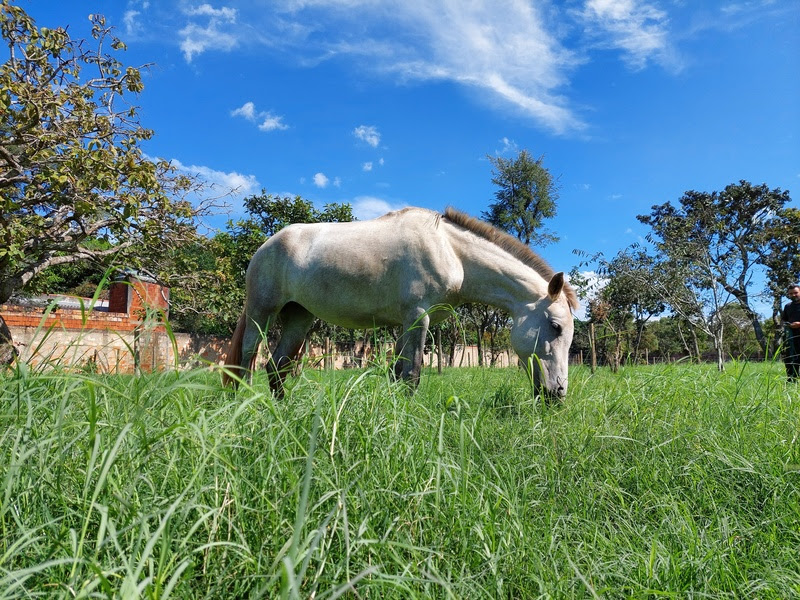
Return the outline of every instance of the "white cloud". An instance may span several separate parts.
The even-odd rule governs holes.
[[[373,167],[373,163],[371,161],[369,162],[364,162],[362,166],[362,170],[366,172],[372,171]]]
[[[196,7],[190,7],[183,11],[188,17],[208,18],[203,25],[193,21],[188,23],[179,33],[181,38],[180,47],[183,52],[185,60],[190,63],[195,56],[209,50],[229,51],[238,46],[240,42],[235,27],[237,19],[237,9],[223,7],[217,10],[207,3]]]
[[[512,140],[507,137],[503,137],[500,141],[503,147],[495,151],[496,155],[512,154],[518,152],[518,146],[516,142]]]
[[[183,11],[186,24],[180,31],[181,47],[188,62],[205,51],[228,51],[239,46],[260,45],[294,57],[300,65],[312,66],[335,57],[350,59],[352,70],[366,70],[395,80],[448,81],[474,90],[474,97],[493,106],[523,114],[555,134],[584,130],[585,124],[566,96],[573,70],[591,59],[591,52],[599,48],[619,49],[623,60],[635,68],[643,68],[654,61],[666,66],[676,66],[667,14],[655,0],[574,0],[566,5],[579,7],[572,10],[552,1],[509,0],[501,3],[491,0],[289,0],[283,2],[237,3],[238,10],[227,6],[216,8],[206,2]],[[381,138],[376,129],[375,136],[364,135],[364,141],[377,148]]]
[[[285,130],[289,127],[282,122],[282,116],[274,115],[270,113],[263,114],[262,122],[258,124],[258,129],[262,131]]]
[[[294,50],[322,57],[349,55],[359,62],[358,68],[369,68],[381,74],[409,80],[446,80],[475,89],[480,100],[515,108],[557,133],[580,129],[584,125],[574,114],[558,91],[568,83],[567,72],[583,60],[561,44],[556,34],[565,30],[565,24],[552,21],[557,12],[545,4],[519,0],[498,3],[493,0],[474,0],[467,3],[456,0],[388,0],[381,2],[370,0],[317,0],[306,2],[301,0],[289,4],[281,13],[284,32],[289,30],[285,23],[291,21],[296,38],[283,40],[292,44]],[[312,21],[326,23],[325,36],[305,24]],[[386,36],[387,27],[391,27],[392,35]]]
[[[246,102],[245,104],[230,112],[231,116],[244,118],[249,121],[254,122],[258,122],[258,130],[264,131],[285,130],[289,128],[283,121],[283,117],[274,114],[268,111],[256,111],[255,106],[253,102]]]
[[[254,175],[245,175],[234,171],[228,172],[216,170],[206,166],[190,165],[185,165],[177,159],[173,159],[169,162],[181,172],[197,177],[207,185],[213,194],[228,195],[235,197],[242,197],[256,192],[261,188]]]
[[[236,109],[231,112],[231,116],[241,116],[248,120],[255,121],[255,106],[253,102],[247,102],[241,107]]]
[[[373,147],[377,147],[380,143],[381,136],[376,127],[372,126],[360,125],[354,129],[353,134],[355,137],[365,142]]]
[[[223,7],[219,9],[215,9],[210,5],[206,3],[196,7],[190,7],[184,11],[186,14],[192,16],[207,16],[219,19],[226,22],[232,23],[236,23],[237,10],[229,7]]]
[[[313,176],[313,181],[316,186],[320,188],[325,188],[329,184],[329,180],[327,176],[320,172],[318,172]]]
[[[141,26],[138,21],[137,17],[139,17],[141,13],[135,10],[127,10],[123,16],[123,23],[125,27],[125,34],[128,38],[136,36],[140,30]]]
[[[389,212],[403,208],[408,205],[404,203],[391,203],[385,200],[376,197],[368,196],[361,196],[356,198],[352,201],[353,213],[359,220],[366,220],[378,217]]]
[[[579,16],[585,24],[587,33],[592,36],[600,47],[615,48],[622,51],[626,62],[635,69],[644,68],[649,60],[654,58],[663,63],[670,61],[671,50],[667,27],[668,23],[667,14],[652,4],[638,0],[587,0]]]

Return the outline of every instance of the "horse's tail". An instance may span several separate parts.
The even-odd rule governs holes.
[[[232,372],[244,376],[241,367],[243,339],[246,327],[246,312],[243,311],[238,321],[229,346],[224,365],[226,368],[223,372],[222,380],[224,386],[234,385],[235,388],[238,384],[238,380],[232,376]]]

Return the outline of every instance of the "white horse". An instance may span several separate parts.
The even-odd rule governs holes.
[[[267,366],[271,388],[280,396],[284,378],[300,352],[315,317],[346,328],[401,325],[404,332],[396,344],[396,373],[416,386],[419,381],[427,328],[447,317],[447,311],[437,309],[476,301],[504,309],[512,318],[511,344],[524,365],[532,365],[535,389],[550,396],[564,397],[568,381],[568,352],[573,336],[572,310],[578,307],[575,291],[536,254],[512,236],[449,207],[443,215],[426,209],[408,208],[369,221],[290,225],[271,237],[255,253],[246,272],[246,305],[237,325],[226,361],[225,383],[237,382],[229,373],[247,374],[252,367],[257,348],[270,324],[279,318],[283,332]]]

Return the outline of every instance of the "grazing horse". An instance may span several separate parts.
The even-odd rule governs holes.
[[[396,374],[416,386],[419,381],[427,329],[449,315],[442,307],[479,301],[502,309],[512,316],[511,345],[531,373],[536,391],[562,398],[567,390],[568,352],[573,336],[573,310],[578,306],[576,295],[561,273],[555,273],[539,256],[515,238],[450,207],[442,214],[419,208],[406,208],[372,220],[341,223],[293,224],[276,233],[255,252],[246,273],[246,303],[232,339],[226,362],[225,383],[236,382],[231,373],[246,374],[253,366],[256,350],[270,324],[279,319],[282,325],[282,334],[267,366],[271,388],[282,395],[284,377],[300,353],[314,317],[347,328],[401,325],[404,331],[396,343]]]

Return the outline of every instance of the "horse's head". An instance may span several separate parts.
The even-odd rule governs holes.
[[[574,332],[574,323],[568,299],[562,292],[564,285],[564,273],[556,273],[549,282],[547,295],[537,302],[526,305],[524,310],[514,316],[514,324],[511,334],[511,343],[526,369],[533,369],[531,374],[536,392],[550,397],[561,398],[566,395],[568,380],[568,355]]]

